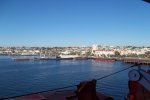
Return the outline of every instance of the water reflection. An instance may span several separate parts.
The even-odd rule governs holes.
[[[112,67],[113,67],[113,66],[115,62],[106,62],[100,61],[92,60],[92,66],[95,67],[99,67],[109,69]]]

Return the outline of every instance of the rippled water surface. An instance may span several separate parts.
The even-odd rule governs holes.
[[[128,67],[131,65],[125,64],[122,62],[103,62],[92,60],[65,60],[59,61],[55,60],[41,61],[16,61],[11,58],[13,57],[5,56],[0,56],[0,98],[7,97],[15,96],[24,94],[29,93],[52,89],[66,86],[71,85],[78,84],[80,81],[85,80],[96,78],[100,78],[101,77],[120,70]],[[128,88],[127,84],[128,80],[128,73],[129,69],[125,71],[107,78],[99,81],[97,81],[97,90],[109,95],[113,96],[116,100],[124,100],[128,92]]]

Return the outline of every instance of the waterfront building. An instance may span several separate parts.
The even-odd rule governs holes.
[[[98,45],[94,44],[93,46],[92,44],[92,54],[94,54],[97,49],[98,51]]]
[[[96,50],[94,54],[96,56],[103,57],[106,56],[104,57],[109,57],[113,55],[115,55],[114,51],[104,51]]]
[[[64,50],[66,51],[64,51],[60,53],[66,55],[70,54],[70,51],[68,50]]]

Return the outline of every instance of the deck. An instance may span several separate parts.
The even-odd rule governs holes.
[[[64,90],[66,91],[59,91],[51,92],[47,92],[35,94],[27,95],[19,97],[7,99],[2,99],[5,100],[78,100],[78,99],[74,91],[68,90]],[[113,98],[105,95],[101,93],[97,92],[97,94],[98,100],[107,100],[105,99],[109,100],[113,100]]]

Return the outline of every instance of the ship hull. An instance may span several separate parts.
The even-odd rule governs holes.
[[[115,59],[111,59],[99,58],[95,58],[96,61],[109,62],[115,62],[116,60]]]

